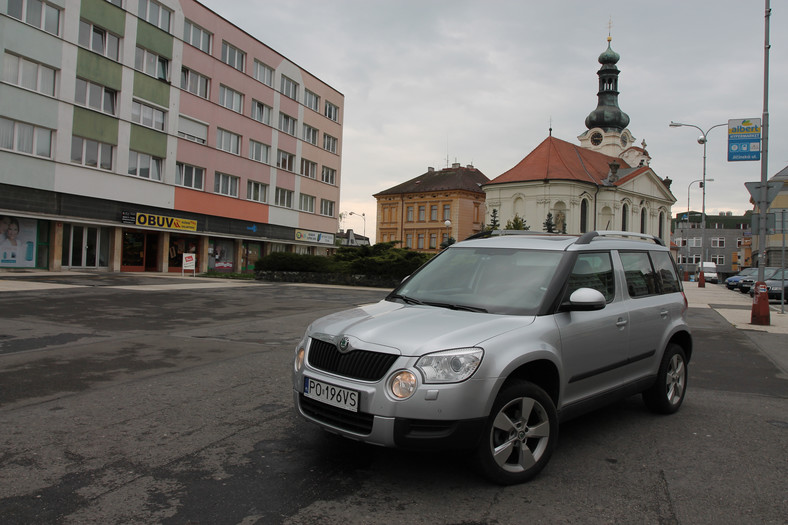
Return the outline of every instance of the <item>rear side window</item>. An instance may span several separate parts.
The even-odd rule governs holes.
[[[673,261],[668,252],[652,252],[651,255],[653,265],[656,273],[658,286],[661,293],[672,293],[681,291],[680,281],[678,279]]]
[[[579,254],[568,280],[568,285],[565,300],[568,300],[570,294],[580,288],[591,288],[597,290],[603,294],[608,302],[612,301],[615,295],[615,283],[610,256],[606,251],[602,253],[583,253]]]
[[[639,297],[657,294],[657,278],[647,252],[622,252],[620,256],[624,268],[627,288],[630,297]]]

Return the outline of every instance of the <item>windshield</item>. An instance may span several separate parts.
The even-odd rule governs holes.
[[[397,300],[412,304],[424,304],[455,309],[505,314],[534,315],[543,301],[547,289],[565,252],[535,251],[495,248],[452,248],[442,253],[389,295],[388,300]]]

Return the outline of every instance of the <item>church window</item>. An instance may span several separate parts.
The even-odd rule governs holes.
[[[582,199],[580,207],[580,233],[586,233],[588,230],[588,200]]]
[[[627,204],[622,205],[622,211],[621,230],[623,231],[627,231],[628,227],[628,220],[629,208]]]

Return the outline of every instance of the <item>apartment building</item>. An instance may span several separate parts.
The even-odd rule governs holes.
[[[751,247],[752,238],[751,223],[752,212],[747,212],[743,215],[735,215],[731,212],[723,212],[716,215],[706,215],[706,227],[702,229],[702,213],[695,211],[677,213],[672,222],[672,242],[676,245],[678,250],[676,259],[679,266],[690,274],[696,273],[699,262],[711,262],[717,265],[718,273],[729,276],[745,268],[753,266]]]
[[[8,227],[14,236],[12,249],[0,249],[0,268],[93,269],[112,271],[178,271],[196,260],[196,271],[248,271],[258,257],[276,250],[327,255],[333,248],[339,209],[344,95],[195,0],[0,0],[0,71],[0,245],[9,244]]]

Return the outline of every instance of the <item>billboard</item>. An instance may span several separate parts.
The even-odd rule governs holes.
[[[760,160],[761,146],[761,119],[732,119],[728,121],[728,161],[756,161]]]
[[[10,216],[0,216],[0,267],[13,267],[34,268],[36,261],[35,253],[36,247],[37,225],[36,219],[27,219]]]

